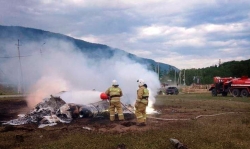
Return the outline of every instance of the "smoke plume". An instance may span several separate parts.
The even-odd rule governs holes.
[[[18,85],[18,80],[22,85],[25,93],[29,94],[27,100],[29,107],[34,107],[37,103],[41,102],[43,98],[48,97],[52,94],[54,95],[62,91],[68,91],[61,95],[67,102],[73,102],[81,104],[89,103],[98,101],[100,93],[106,91],[107,88],[111,86],[112,80],[116,79],[125,96],[122,97],[122,102],[128,104],[134,104],[136,97],[136,92],[138,88],[137,79],[144,79],[150,90],[150,104],[154,103],[154,98],[160,85],[157,74],[147,69],[147,67],[129,59],[126,55],[115,55],[109,59],[101,59],[97,61],[87,57],[74,46],[70,43],[52,39],[47,41],[45,45],[40,44],[36,42],[34,43],[24,43],[20,49],[20,54],[27,57],[21,57],[21,70],[18,57],[3,60],[0,65],[1,70],[6,73],[5,78],[12,84]],[[16,47],[9,46],[5,46],[7,49],[6,55],[17,55]]]

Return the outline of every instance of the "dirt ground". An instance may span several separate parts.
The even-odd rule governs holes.
[[[61,144],[69,148],[73,147],[78,142],[78,137],[92,142],[92,138],[96,138],[96,142],[88,143],[81,141],[80,145],[104,146],[109,149],[113,149],[122,142],[128,147],[135,146],[136,149],[141,143],[146,144],[145,148],[153,145],[153,148],[170,148],[174,144],[168,140],[175,137],[190,148],[197,149],[203,148],[207,149],[216,148],[229,148],[227,149],[249,148],[249,134],[250,127],[249,110],[249,98],[217,97],[213,97],[209,94],[188,94],[175,96],[168,95],[157,96],[157,101],[153,108],[161,114],[148,115],[147,122],[147,126],[143,127],[136,126],[136,120],[134,115],[125,115],[125,121],[121,121],[110,122],[108,113],[102,117],[88,118],[79,118],[75,119],[70,123],[59,123],[54,126],[49,126],[42,128],[38,128],[38,124],[34,123],[16,126],[4,125],[2,122],[18,118],[18,114],[25,114],[32,110],[28,108],[24,98],[0,98],[0,149],[19,148],[34,148],[38,144],[43,148],[50,148],[57,147]],[[104,140],[114,139],[115,136],[118,140],[110,142],[114,144],[106,144],[105,141],[101,144],[97,143],[104,137],[108,137]],[[141,138],[141,140],[133,139],[136,137]],[[142,140],[147,140],[146,143]]]
[[[86,118],[79,118],[73,119],[71,123],[67,124],[58,123],[57,125],[53,126],[46,126],[51,128],[48,129],[63,129],[80,128],[92,131],[105,132],[111,132],[109,133],[117,132],[121,132],[119,133],[130,131],[142,131],[150,129],[158,128],[157,126],[157,122],[154,120],[148,119],[147,122],[147,126],[143,126],[143,127],[136,126],[136,122],[135,115],[128,114],[124,114],[125,117],[125,121],[118,121],[116,116],[116,121],[114,122],[110,122],[109,120],[109,116],[107,115],[102,116],[104,117]],[[1,124],[5,121],[7,121],[18,118],[19,113],[20,114],[24,114],[29,113],[30,110],[33,110],[27,107],[26,101],[22,98],[12,98],[8,99],[0,100],[0,127],[2,127],[3,131],[7,130],[8,132],[9,126]],[[11,126],[11,129],[35,129],[33,130],[40,129],[37,124],[24,124],[26,125],[15,126]]]
[[[2,121],[6,121],[17,118],[18,116],[18,114],[24,114],[28,112],[29,112],[30,109],[28,108],[25,99],[21,97],[16,97],[12,98],[0,99],[0,122]]]
[[[108,133],[119,132],[119,133],[133,131],[143,131],[151,129],[158,129],[166,122],[170,122],[161,119],[172,119],[185,119],[190,120],[203,113],[206,112],[206,109],[194,110],[191,111],[185,110],[185,112],[179,110],[183,107],[173,106],[154,106],[154,111],[160,111],[160,115],[158,114],[152,115],[148,115],[147,122],[147,126],[140,127],[136,125],[136,119],[134,114],[124,114],[125,118],[125,121],[118,121],[118,118],[116,114],[116,122],[110,122],[108,113],[101,116],[103,117],[87,118],[77,118],[72,120],[71,123],[59,123],[54,126],[46,126],[51,128],[48,129],[65,129],[65,127],[68,129],[72,129],[76,128],[88,130]],[[28,108],[26,102],[24,98],[8,98],[3,100],[0,99],[0,128],[4,129],[8,126],[1,124],[5,121],[8,121],[17,118],[19,114],[28,114],[31,109]],[[22,129],[31,128],[35,130],[40,129],[37,124],[27,124],[19,126],[13,126],[12,129],[19,128],[21,127]]]

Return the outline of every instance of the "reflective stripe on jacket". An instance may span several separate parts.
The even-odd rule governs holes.
[[[109,98],[113,100],[110,101],[113,102],[120,101],[120,97],[123,95],[122,91],[119,87],[115,87],[113,86],[109,88],[108,88],[106,92],[105,93],[109,96],[111,97]]]
[[[149,96],[149,90],[146,88],[144,88],[143,93],[142,97],[143,96],[142,98],[148,98]]]
[[[120,96],[121,94],[121,89],[118,87],[110,87],[109,90],[109,94],[111,97],[114,96]]]
[[[139,86],[141,87],[137,90],[137,100],[135,101],[140,102],[141,102],[145,104],[149,104],[148,103],[149,90],[143,86]]]

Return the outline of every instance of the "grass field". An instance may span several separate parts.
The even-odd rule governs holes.
[[[250,149],[250,98],[220,97],[222,96],[213,97],[209,94],[180,94],[178,95],[161,95],[156,98],[155,108],[159,110],[162,114],[150,116],[160,118],[164,120],[148,119],[148,125],[152,126],[152,129],[145,130],[139,127],[137,131],[129,131],[121,133],[115,132],[109,132],[91,131],[82,129],[82,126],[68,126],[71,124],[61,124],[51,127],[46,127],[42,129],[37,129],[36,125],[22,128],[20,127],[14,127],[0,126],[0,149],[7,148],[55,148],[62,149],[66,148],[99,149],[116,149],[118,144],[125,144],[127,149],[175,149],[168,139],[173,138],[177,139],[184,144],[190,149]],[[199,118],[194,118],[200,115],[204,115]],[[175,120],[165,120],[170,118]],[[190,119],[188,120],[179,120],[181,119]],[[17,138],[21,135],[21,139]]]

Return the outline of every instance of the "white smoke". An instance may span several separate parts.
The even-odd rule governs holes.
[[[131,60],[125,56],[117,55],[109,59],[104,59],[97,61],[88,58],[74,46],[69,43],[51,39],[50,41],[46,41],[46,45],[41,46],[41,44],[33,43],[25,43],[20,47],[21,55],[32,55],[27,57],[21,57],[23,85],[25,88],[25,92],[31,94],[27,99],[29,106],[33,106],[40,102],[44,98],[52,94],[56,94],[62,91],[69,91],[68,95],[63,98],[67,98],[67,102],[78,102],[82,103],[93,102],[100,100],[99,93],[106,91],[107,88],[111,86],[112,80],[117,80],[120,88],[121,88],[124,94],[121,101],[124,103],[133,105],[137,97],[136,93],[138,88],[137,79],[144,79],[150,90],[150,100],[149,104],[152,105],[155,100],[154,96],[155,96],[160,85],[157,74],[148,70],[146,66],[142,65]],[[19,63],[18,58],[13,58],[5,60],[0,66],[1,70],[5,72],[7,79],[17,84],[18,80]],[[94,89],[95,91],[91,97],[91,92],[87,93],[81,93],[81,91],[90,91]],[[13,52],[8,52],[9,55],[16,55],[17,51],[16,48]],[[39,52],[42,48],[42,53]],[[12,49],[7,50],[11,51]]]

